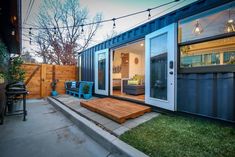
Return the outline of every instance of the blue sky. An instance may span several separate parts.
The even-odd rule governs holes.
[[[124,15],[138,11],[145,10],[152,7],[158,6],[165,3],[169,2],[174,0],[80,0],[81,7],[85,7],[89,10],[90,16],[94,16],[97,13],[103,13],[103,19],[115,18],[119,16]],[[121,33],[119,32],[124,32],[142,23],[148,22],[148,13],[144,13],[135,16],[123,19],[116,21],[116,26],[115,31]],[[152,11],[151,10],[152,19],[156,18],[165,14],[173,10],[175,10],[186,5],[196,1],[197,0],[181,0],[178,2],[176,2]],[[109,22],[102,25],[101,29],[96,33],[94,40],[94,45],[103,41],[106,35],[111,33],[113,29],[112,26],[113,22]],[[34,24],[35,16],[38,13],[40,4],[44,0],[35,0],[34,7],[33,5],[32,11],[26,23],[30,24]],[[27,7],[30,0],[24,0],[22,6],[22,12],[23,20],[26,13]],[[29,48],[33,46],[28,44],[28,42],[24,42],[23,47]],[[23,34],[28,34],[28,31]]]

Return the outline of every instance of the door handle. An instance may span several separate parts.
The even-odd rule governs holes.
[[[169,68],[172,69],[173,69],[174,65],[173,63],[175,62],[171,61],[169,63]]]

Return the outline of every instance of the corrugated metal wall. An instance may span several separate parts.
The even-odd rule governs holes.
[[[94,52],[93,52],[90,50],[86,51],[86,52],[81,54],[81,79],[84,81],[94,81]]]
[[[177,93],[177,110],[180,111],[192,113],[200,115],[222,119],[231,121],[235,121],[235,73],[212,73],[210,74],[178,74]]]

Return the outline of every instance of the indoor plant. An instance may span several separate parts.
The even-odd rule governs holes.
[[[54,79],[51,84],[52,89],[51,94],[51,96],[57,96],[58,94],[56,90],[56,87],[58,80],[56,80]]]
[[[89,94],[90,88],[91,87],[87,84],[86,83],[83,87],[83,93],[84,99],[90,99],[92,95],[91,94],[90,92]]]

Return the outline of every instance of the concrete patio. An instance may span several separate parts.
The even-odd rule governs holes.
[[[14,156],[31,157],[43,156],[44,157],[52,157],[67,156],[71,157],[75,156],[90,157],[101,157],[112,156],[110,152],[100,145],[94,141],[78,128],[68,119],[61,113],[51,106],[48,102],[44,100],[39,100],[33,101],[29,100],[27,106],[28,114],[27,121],[23,122],[22,120],[22,116],[18,116],[6,117],[4,125],[0,125],[0,157],[14,157]]]
[[[68,95],[60,95],[56,97],[55,98],[68,107],[80,115],[84,117],[98,125],[100,127],[104,129],[112,134],[116,136],[119,136],[125,132],[147,121],[159,115],[159,113],[154,112],[146,113],[143,115],[134,119],[127,120],[125,123],[121,124],[120,124],[101,115],[91,111],[81,106],[80,103],[81,101],[85,101],[85,100],[81,98],[81,99]],[[94,99],[98,99],[95,97],[91,98]]]

